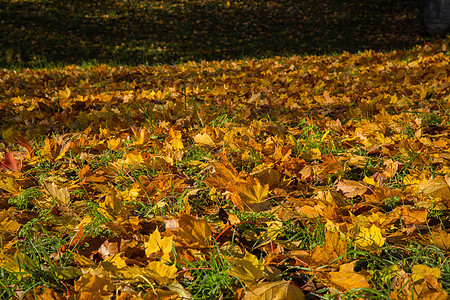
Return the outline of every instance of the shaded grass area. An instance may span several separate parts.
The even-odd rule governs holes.
[[[22,1],[0,1],[0,66],[6,67],[15,66],[38,67],[53,64],[79,64],[85,62],[132,64],[149,64],[170,63],[204,59],[215,60],[248,57],[263,57],[286,54],[320,54],[347,51],[354,52],[365,49],[388,50],[407,47],[423,41],[423,26],[420,14],[420,1],[395,0],[356,1],[352,0],[298,1],[287,0],[277,1],[174,0],[170,1],[90,1],[22,0]]]

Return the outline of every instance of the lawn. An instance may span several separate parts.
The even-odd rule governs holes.
[[[418,2],[402,1],[244,1],[109,1],[99,2],[41,1],[2,1],[0,5],[3,32],[0,36],[0,133],[0,299],[262,299],[267,298],[294,299],[447,299],[450,292],[450,75],[449,39],[431,40],[422,35]]]
[[[126,1],[122,0],[94,1],[22,0],[22,1],[0,1],[0,66],[13,67],[47,67],[51,65],[60,65],[88,63],[141,64],[163,64],[205,59],[210,60],[271,57],[278,55],[339,53],[343,51],[356,52],[362,50],[384,50],[401,49],[424,41],[420,0],[362,0],[294,1],[290,0],[274,1],[228,1],[216,0]]]

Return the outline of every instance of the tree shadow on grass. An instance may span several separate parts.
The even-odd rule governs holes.
[[[1,1],[0,6],[0,17],[2,24],[0,31],[0,66],[6,67],[21,66],[47,66],[53,64],[76,64],[93,61],[99,63],[146,64],[172,63],[190,60],[236,59],[246,57],[263,57],[290,54],[314,54],[337,53],[344,51],[354,52],[367,49],[388,50],[407,47],[424,41],[419,0],[349,0],[295,1],[291,0],[273,1],[214,1],[210,0],[136,1],[117,0],[92,2],[88,1],[29,0],[25,1]]]

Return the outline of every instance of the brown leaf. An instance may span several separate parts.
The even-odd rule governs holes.
[[[40,300],[60,300],[67,299],[54,290],[50,288],[46,287],[41,293],[36,294],[36,298]]]
[[[446,251],[450,251],[450,233],[449,233],[444,230],[441,230],[437,231],[432,231],[430,234],[430,242],[431,244],[435,244],[438,247]]]
[[[207,178],[204,179],[204,182],[209,186],[214,187],[217,189],[223,189],[233,191],[239,190],[239,185],[245,183],[245,180],[243,180],[233,166],[229,164],[223,164],[216,161],[212,163],[214,168],[214,173],[209,174]]]
[[[276,281],[278,282],[262,283],[256,284],[248,287],[245,292],[243,300],[258,300],[262,299],[273,300],[301,300],[305,299],[303,292],[296,286],[292,284],[288,281]]]
[[[351,198],[362,195],[368,190],[367,186],[364,185],[356,181],[344,179],[343,180],[339,182],[336,186],[336,190],[343,192],[346,197]]]
[[[35,151],[34,150],[28,142],[25,137],[23,137],[19,132],[16,138],[15,138],[19,145],[20,145],[24,148],[29,152],[29,156],[32,157],[35,155]]]
[[[414,209],[410,209],[406,206],[403,206],[401,212],[401,218],[405,225],[415,225],[426,224],[427,215],[428,213],[426,209],[424,208]]]
[[[55,200],[60,205],[64,206],[68,206],[70,203],[70,195],[68,190],[67,187],[60,188],[52,181],[44,181],[43,184],[44,188],[44,192]]]
[[[113,255],[117,254],[122,251],[121,250],[121,245],[122,239],[118,237],[113,237],[103,242],[103,244],[98,248],[98,253],[101,254],[104,259]]]
[[[211,237],[211,230],[207,221],[205,220],[200,220],[192,216],[185,214],[180,214],[178,220],[178,227],[173,227],[167,232],[175,235],[175,240],[182,245],[186,245],[192,248],[201,247],[209,247],[209,240]]]

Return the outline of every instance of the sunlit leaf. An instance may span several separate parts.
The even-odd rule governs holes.
[[[246,251],[244,258],[231,257],[227,257],[227,261],[232,264],[231,270],[230,271],[230,275],[238,277],[241,281],[245,283],[246,286],[249,286],[253,284],[259,279],[263,276],[264,266],[264,262],[258,260],[256,256]]]
[[[167,237],[161,237],[158,229],[156,229],[150,236],[148,240],[144,242],[145,250],[145,254],[149,257],[158,253],[158,252],[162,252],[162,254],[158,255],[163,261],[167,261],[171,258],[169,254],[173,251],[173,236]]]
[[[382,236],[381,230],[378,226],[373,225],[369,228],[365,227],[361,227],[360,226],[358,235],[356,237],[356,242],[358,246],[362,249],[367,250],[374,250],[378,249],[384,245],[386,239]]]
[[[345,264],[341,265],[339,272],[329,272],[330,279],[331,283],[337,287],[340,291],[344,292],[352,289],[361,288],[369,288],[370,286],[369,282],[364,276],[357,273],[353,271],[355,262]]]
[[[277,281],[275,282],[265,283],[261,283],[249,286],[246,290],[243,299],[246,300],[269,299],[275,299],[279,300],[283,299],[292,300],[301,300],[306,298],[303,293],[299,288],[288,281]]]
[[[412,280],[415,282],[420,280],[424,278],[428,275],[431,275],[437,278],[441,278],[441,273],[439,269],[440,268],[431,268],[425,265],[417,264],[412,267]]]
[[[59,188],[54,182],[50,181],[45,181],[43,184],[45,193],[47,193],[54,200],[60,205],[67,206],[70,204],[70,195],[68,191],[67,187]]]

